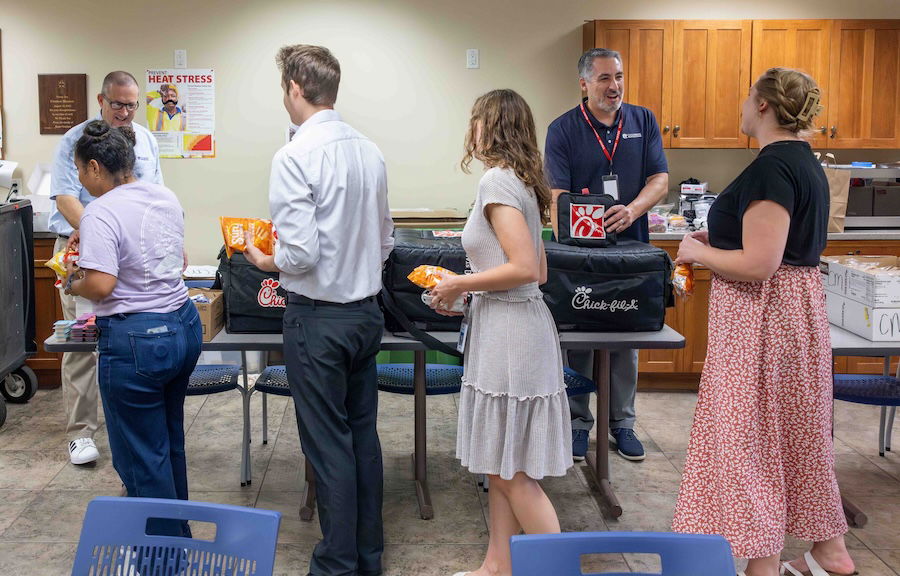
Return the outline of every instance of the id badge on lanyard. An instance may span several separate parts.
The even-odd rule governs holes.
[[[616,153],[623,129],[624,119],[624,113],[620,111],[620,116],[617,128],[615,140],[613,146],[612,152],[609,151],[590,120],[588,116],[583,103],[581,103],[581,110],[584,118],[594,134],[603,152],[609,163],[610,169],[610,174],[602,176],[603,189],[603,193],[612,196],[615,200],[619,200],[619,195],[617,177],[612,171],[613,163],[613,159]]]
[[[467,342],[467,336],[469,325],[470,306],[472,298],[472,294],[470,294],[466,299],[464,310],[464,315],[461,322],[458,341],[456,347],[457,351],[461,354],[464,354]]]

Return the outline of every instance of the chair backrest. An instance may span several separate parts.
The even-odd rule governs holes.
[[[722,536],[667,533],[635,532],[573,532],[557,534],[513,536],[511,540],[512,570],[513,576],[582,576],[581,557],[587,554],[612,554],[616,553],[655,554],[660,556],[663,576],[735,576],[735,567],[730,546]],[[601,573],[605,576],[626,576],[626,573]],[[645,573],[627,573],[628,576],[649,575]]]
[[[254,576],[271,575],[274,568],[275,550],[281,514],[273,511],[210,503],[163,499],[98,497],[88,504],[74,563],[72,576],[84,576],[90,574],[152,574],[156,576]],[[215,541],[147,534],[147,522],[151,517],[184,521],[192,520],[216,524]]]

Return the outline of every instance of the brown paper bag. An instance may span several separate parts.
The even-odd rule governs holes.
[[[832,168],[828,166],[836,164],[834,155],[831,153],[826,153],[823,167],[829,186],[830,205],[829,216],[828,232],[843,232],[849,193],[850,174],[850,170]],[[817,160],[820,153],[816,153]]]

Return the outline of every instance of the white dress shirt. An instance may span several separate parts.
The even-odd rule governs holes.
[[[382,287],[381,272],[383,263],[393,248],[393,224],[388,207],[386,174],[383,156],[375,144],[344,122],[335,110],[324,110],[313,115],[300,126],[290,142],[278,151],[273,159],[269,188],[270,211],[278,236],[275,252],[275,263],[281,271],[280,282],[286,290],[312,299],[341,303],[353,302],[377,294]]]

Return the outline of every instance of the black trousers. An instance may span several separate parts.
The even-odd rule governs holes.
[[[383,327],[383,316],[374,297],[348,304],[332,304],[314,301],[290,293],[284,319],[284,350],[288,381],[297,413],[303,452],[316,474],[317,508],[323,539],[315,546],[308,573],[314,576],[374,576],[382,573],[383,534],[382,513],[383,489],[383,468],[381,448],[376,428],[378,391],[375,355],[379,350]]]

